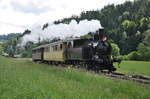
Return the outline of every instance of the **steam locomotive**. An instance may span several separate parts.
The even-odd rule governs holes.
[[[111,44],[109,43],[107,39],[104,35],[103,31],[105,30],[103,29],[99,29],[94,35],[92,39],[86,39],[74,38],[70,38],[45,45],[42,45],[33,49],[32,52],[32,57],[33,61],[41,61],[50,64],[56,64],[54,65],[61,64],[66,64],[76,66],[83,68],[85,68],[89,70],[93,70],[97,72],[105,70],[108,70],[109,72],[116,71],[116,69],[113,65],[113,62],[118,62],[118,60],[117,59],[113,59],[111,54],[112,50]]]

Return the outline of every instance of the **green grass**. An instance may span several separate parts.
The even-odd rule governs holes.
[[[117,68],[118,73],[119,72],[131,74],[136,74],[150,76],[150,62],[138,61],[124,61],[120,64],[120,68]],[[116,65],[115,63],[116,67],[118,67],[117,64]]]
[[[6,58],[0,56],[0,99],[149,99],[150,97],[150,86],[148,85],[141,85],[131,81],[117,80],[113,80],[109,78],[103,77],[93,73],[82,70],[78,70],[70,68],[55,67],[49,66],[45,64],[32,63],[31,61],[27,60],[16,59]]]

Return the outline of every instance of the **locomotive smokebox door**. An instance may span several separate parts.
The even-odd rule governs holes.
[[[96,32],[94,35],[94,41],[97,41],[104,37],[104,28],[102,28],[97,31]]]

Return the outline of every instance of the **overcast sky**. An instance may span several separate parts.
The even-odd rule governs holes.
[[[4,0],[0,0],[0,35],[3,34],[18,32],[23,32],[26,28],[30,27],[35,24],[42,24],[48,21],[52,21],[73,15],[78,15],[83,11],[91,10],[96,9],[100,9],[104,7],[106,5],[114,3],[115,4],[119,4],[129,0]],[[130,0],[130,1],[134,1],[132,0]]]

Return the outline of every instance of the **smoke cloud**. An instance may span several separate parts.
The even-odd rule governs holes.
[[[103,28],[102,27],[100,23],[100,21],[96,20],[90,20],[92,21],[84,20],[83,20],[78,23],[74,20],[73,20],[68,24],[57,24],[57,25],[52,23],[48,23],[49,25],[48,27],[43,30],[42,31],[42,26],[36,25],[31,28],[31,33],[27,35],[25,35],[22,39],[22,43],[25,44],[29,41],[31,41],[35,43],[37,43],[39,40],[40,38],[41,41],[49,39],[50,40],[57,37],[57,38],[64,39],[68,37],[79,37],[84,35],[90,32],[96,32],[99,28]]]

